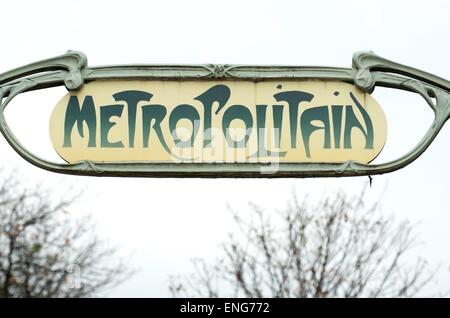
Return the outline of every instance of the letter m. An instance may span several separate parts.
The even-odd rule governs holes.
[[[64,142],[63,147],[72,147],[71,139],[72,131],[75,124],[77,124],[78,132],[81,137],[84,137],[83,123],[85,122],[87,126],[89,136],[88,147],[96,147],[96,115],[95,108],[92,96],[88,95],[84,99],[81,109],[80,106],[79,101],[77,96],[71,96],[67,107],[64,124]]]

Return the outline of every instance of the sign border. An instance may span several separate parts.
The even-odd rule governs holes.
[[[83,53],[69,50],[66,54],[17,68],[0,75],[0,130],[13,149],[27,161],[39,167],[53,172],[76,175],[103,176],[138,177],[241,178],[333,177],[375,175],[391,172],[406,166],[418,158],[430,145],[450,116],[450,82],[427,72],[393,62],[378,56],[372,52],[358,52],[353,55],[352,68],[287,66],[256,66],[217,64],[195,65],[127,65],[88,67],[86,57]],[[416,93],[423,97],[434,113],[434,119],[427,132],[414,148],[396,160],[376,165],[348,161],[344,163],[277,163],[277,170],[270,173],[262,173],[262,169],[270,169],[270,164],[258,163],[167,163],[129,162],[114,163],[83,161],[73,164],[61,164],[48,161],[33,154],[22,145],[11,131],[4,116],[4,110],[13,98],[19,94],[28,91],[64,85],[70,91],[75,91],[87,82],[106,79],[171,80],[243,80],[257,82],[267,80],[329,80],[346,82],[355,85],[364,91],[370,93],[378,86],[404,90]]]

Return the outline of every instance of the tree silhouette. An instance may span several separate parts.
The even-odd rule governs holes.
[[[8,176],[0,179],[0,297],[84,297],[93,296],[121,282],[131,274],[121,260],[116,257],[117,249],[107,246],[105,242],[99,239],[94,230],[94,225],[91,219],[87,217],[75,219],[69,215],[68,210],[74,201],[74,197],[62,199],[54,204],[49,198],[50,192],[38,187],[31,189],[26,189],[16,177]]]
[[[416,295],[431,279],[434,273],[428,270],[425,260],[418,258],[411,259],[408,254],[418,241],[413,234],[413,225],[408,222],[397,222],[391,217],[386,217],[381,213],[378,201],[369,207],[364,206],[364,191],[358,196],[350,197],[341,192],[324,198],[314,205],[307,200],[300,203],[295,195],[286,209],[275,213],[269,213],[255,204],[251,204],[252,216],[244,219],[239,213],[233,211],[234,220],[240,231],[221,244],[221,257],[214,263],[210,264],[202,258],[193,260],[195,270],[191,275],[171,276],[169,287],[173,296],[204,297],[408,297]]]

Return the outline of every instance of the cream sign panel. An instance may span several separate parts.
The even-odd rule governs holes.
[[[78,91],[71,91],[59,101],[52,114],[50,122],[50,133],[53,146],[62,158],[70,163],[86,160],[98,162],[174,162],[185,163],[278,162],[344,162],[350,160],[367,163],[374,159],[380,152],[385,144],[387,133],[386,119],[383,110],[371,96],[352,85],[343,82],[323,81],[265,81],[257,82],[237,80],[215,81],[168,81],[106,80],[87,83]]]

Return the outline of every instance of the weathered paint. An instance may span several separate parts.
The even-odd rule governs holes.
[[[62,158],[70,163],[86,160],[100,162],[226,162],[343,162],[351,160],[367,164],[381,152],[386,140],[387,126],[383,110],[369,94],[348,83],[333,81],[294,81],[278,80],[257,82],[237,80],[216,81],[210,80],[195,81],[129,80],[97,80],[83,85],[79,91],[72,91],[62,98],[53,111],[50,122],[50,133],[53,145]]]

